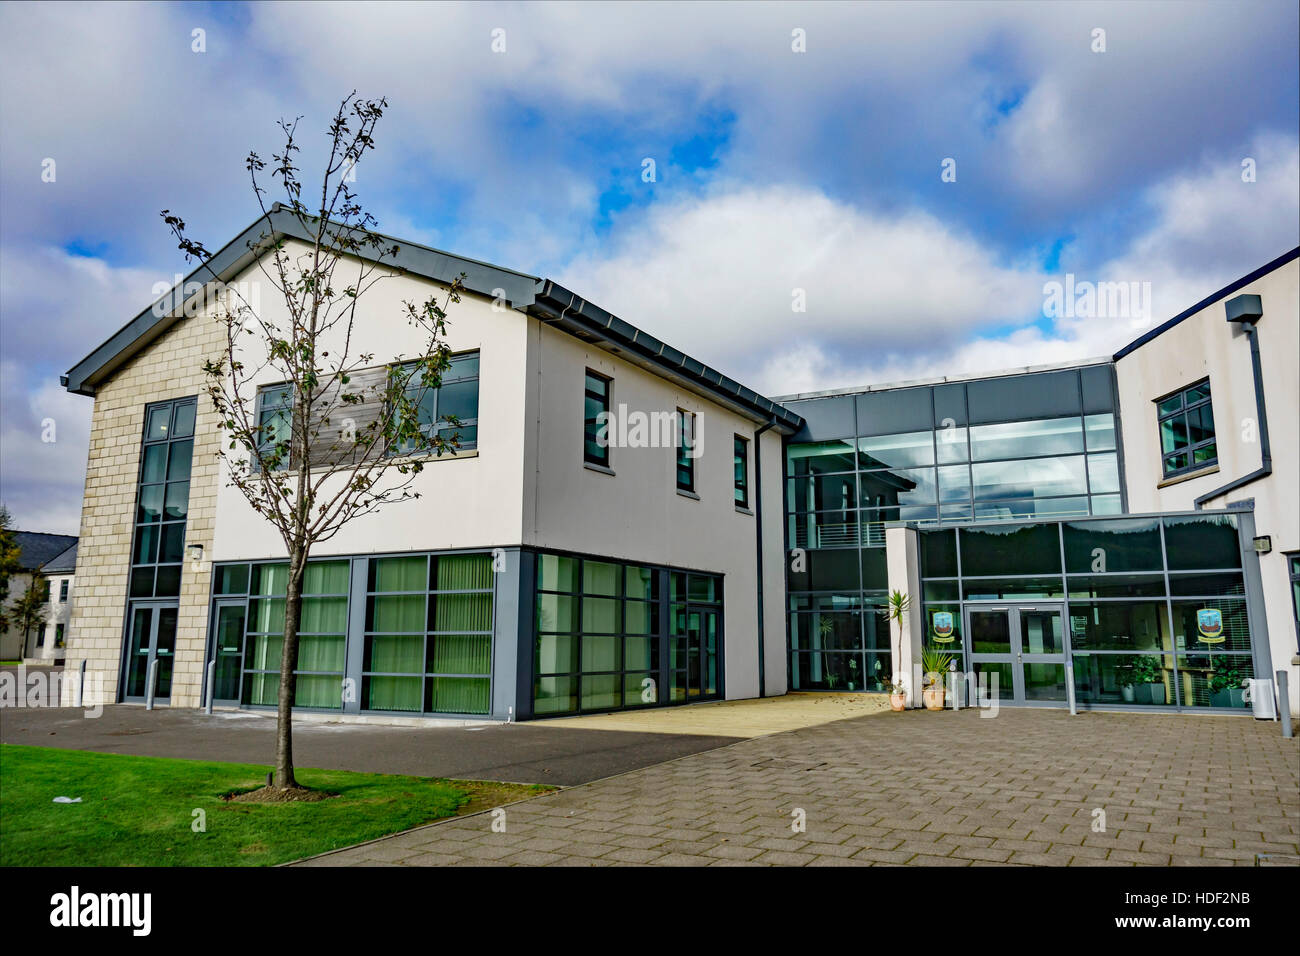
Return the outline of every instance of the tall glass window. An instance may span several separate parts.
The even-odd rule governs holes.
[[[747,508],[749,504],[748,459],[748,440],[736,434],[733,438],[733,470],[734,500],[736,505],[742,508]]]
[[[186,530],[196,408],[196,399],[188,398],[147,406],[136,505],[129,597],[135,599],[174,597],[179,596]]]
[[[611,407],[612,379],[587,369],[585,376],[584,399],[584,462],[609,467],[608,415]]]
[[[678,434],[676,458],[676,486],[679,491],[695,492],[695,413],[678,408],[676,413],[678,422]]]
[[[341,709],[345,662],[350,562],[342,561],[310,562],[304,573],[298,663],[295,673],[295,705],[304,708]],[[275,706],[278,701],[279,674],[284,640],[285,598],[289,565],[283,563],[252,566],[245,642],[243,703],[255,706]]]
[[[721,695],[721,579],[715,576],[557,554],[542,554],[538,556],[533,711],[536,716],[645,707],[692,699],[716,698]]]

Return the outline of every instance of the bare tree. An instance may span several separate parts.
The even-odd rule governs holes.
[[[377,364],[374,352],[357,349],[357,322],[383,329],[386,317],[367,313],[361,303],[374,285],[404,272],[395,262],[401,247],[373,231],[377,221],[363,209],[350,186],[356,166],[374,144],[373,134],[388,102],[358,98],[355,91],[343,99],[329,127],[330,150],[314,209],[303,202],[295,138],[298,120],[278,122],[285,141],[269,175],[286,197],[284,203],[269,205],[261,182],[266,163],[253,151],[245,162],[266,230],[249,245],[276,308],[262,308],[236,288],[224,285],[212,266],[213,254],[186,235],[185,222],[165,209],[161,215],[189,260],[197,260],[222,292],[209,311],[222,326],[224,345],[220,356],[205,361],[206,390],[224,430],[220,455],[228,481],[280,535],[288,558],[280,679],[274,788],[300,791],[293,771],[292,722],[305,571],[314,546],[331,538],[344,526],[391,504],[420,496],[412,485],[427,455],[454,451],[460,440],[455,417],[432,421],[426,401],[449,366],[450,350],[444,340],[448,305],[460,301],[463,274],[419,303],[403,301],[401,313],[421,345],[412,355],[395,355]],[[273,227],[273,215],[291,214],[310,240],[288,240]]]

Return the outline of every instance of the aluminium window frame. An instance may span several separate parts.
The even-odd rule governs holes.
[[[1191,442],[1187,418],[1189,412],[1208,406],[1213,420],[1213,392],[1209,376],[1153,400],[1157,412],[1156,433],[1161,462],[1160,481],[1164,481],[1218,465],[1216,429],[1212,426],[1210,436],[1197,442]],[[1164,451],[1161,430],[1165,423],[1181,419],[1189,442],[1169,452]],[[1184,454],[1188,457],[1188,465],[1170,470],[1166,466],[1170,459]],[[1160,405],[1175,398],[1180,399],[1180,408],[1164,414],[1160,414]],[[1214,446],[1215,453],[1212,458],[1195,462],[1195,451]],[[1205,390],[1205,396],[1191,403],[1187,402],[1187,393],[1202,386]]]
[[[583,463],[601,469],[612,469],[611,443],[609,442],[608,419],[612,406],[613,378],[588,367],[584,369],[583,434]],[[586,415],[586,399],[592,399],[602,403],[602,410],[606,416],[606,444],[602,447],[598,445],[602,454],[597,456],[588,450],[588,430],[594,426],[598,435],[600,426],[598,411],[596,419],[588,419]],[[604,383],[604,395],[600,395],[589,388],[587,383],[592,379],[596,379]]]
[[[675,484],[677,491],[697,495],[696,481],[695,456],[690,453],[694,451],[697,431],[695,421],[697,413],[678,407],[676,413],[678,419],[676,432],[675,461]],[[686,477],[685,484],[683,480],[684,473]]]
[[[449,354],[448,363],[472,356],[476,358],[476,368],[474,374],[448,377],[445,373],[440,377],[437,385],[429,388],[421,384],[407,384],[403,391],[408,400],[412,400],[412,392],[417,393],[417,397],[430,390],[433,394],[433,418],[431,422],[419,424],[420,431],[429,442],[438,433],[473,427],[476,435],[472,442],[458,442],[457,447],[449,453],[453,455],[463,451],[478,451],[478,427],[479,423],[478,404],[481,393],[481,349],[470,349],[461,352]],[[461,419],[458,425],[454,426],[442,419],[440,412],[441,389],[445,385],[458,384],[476,382],[475,413],[472,419]],[[426,455],[433,454],[435,450],[431,448],[417,449],[406,449],[390,448],[388,454],[393,457]],[[388,368],[404,372],[416,365],[416,361],[392,363]],[[447,371],[452,370],[449,363]]]
[[[749,510],[749,439],[739,434],[733,434],[733,492],[735,508]],[[740,474],[737,478],[735,472],[738,463]]]

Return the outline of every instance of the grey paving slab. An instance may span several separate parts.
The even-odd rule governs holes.
[[[493,832],[490,814],[462,817],[312,860],[310,865],[443,865],[451,858],[481,865],[732,865],[765,866],[913,865],[1116,866],[1256,865],[1256,853],[1273,853],[1276,860],[1300,857],[1300,739],[1283,739],[1276,725],[1235,716],[1107,714],[1004,709],[992,720],[975,711],[873,715],[742,741],[508,806],[504,832]],[[795,811],[802,811],[805,829],[792,829]]]

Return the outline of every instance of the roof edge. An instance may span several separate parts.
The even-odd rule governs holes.
[[[1114,354],[1113,359],[1116,361],[1129,354],[1183,321],[1225,297],[1300,257],[1300,246],[1297,246],[1198,302],[1194,305],[1134,340]]]

